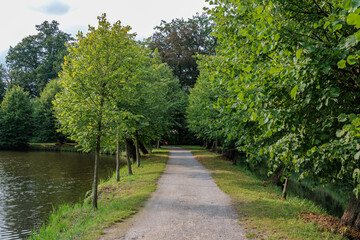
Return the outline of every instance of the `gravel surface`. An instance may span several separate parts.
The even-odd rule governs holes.
[[[141,211],[131,219],[108,230],[102,239],[138,240],[139,239],[157,240],[164,239],[175,240],[192,239],[190,240],[201,239],[209,240],[216,239],[246,239],[242,228],[238,223],[239,218],[231,204],[229,197],[220,190],[214,182],[208,171],[194,158],[190,151],[178,148],[170,148],[170,157],[165,170],[159,182],[157,189]]]

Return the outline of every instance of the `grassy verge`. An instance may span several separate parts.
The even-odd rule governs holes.
[[[41,239],[97,239],[102,233],[102,229],[108,227],[114,223],[121,221],[136,213],[139,209],[149,197],[152,192],[156,190],[157,181],[161,175],[165,167],[168,156],[168,150],[158,150],[142,159],[142,166],[138,168],[134,165],[133,169],[134,175],[128,175],[126,167],[121,170],[121,178],[120,182],[116,182],[115,175],[107,181],[101,183],[99,187],[98,210],[91,208],[90,199],[86,199],[83,204],[77,204],[72,206],[66,205],[61,206],[51,214],[47,225],[42,227],[37,233],[33,233],[30,240]]]
[[[59,145],[55,143],[29,143],[29,150],[34,151],[47,151],[66,152],[76,152],[79,150],[75,147],[76,145],[77,144],[68,143],[64,143],[66,144]]]
[[[268,183],[258,178],[249,172],[242,169],[238,166],[234,166],[231,162],[220,159],[218,154],[208,152],[199,147],[185,147],[190,150],[195,156],[211,173],[216,183],[224,192],[230,196],[239,213],[242,218],[239,223],[244,226],[247,238],[252,239],[342,239],[341,235],[332,233],[331,231],[326,232],[322,232],[312,223],[307,223],[298,215],[302,212],[310,212],[326,214],[322,209],[310,201],[289,196],[287,201],[281,200],[281,189]]]

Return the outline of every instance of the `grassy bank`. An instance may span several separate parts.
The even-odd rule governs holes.
[[[133,169],[134,175],[128,175],[126,167],[121,170],[121,178],[120,182],[116,182],[115,175],[110,179],[101,183],[99,186],[98,210],[91,208],[90,199],[86,199],[83,204],[70,205],[64,205],[60,207],[51,214],[48,223],[30,237],[31,240],[38,239],[96,239],[102,234],[102,230],[116,222],[122,221],[137,212],[139,209],[149,197],[152,192],[156,189],[157,181],[164,169],[168,158],[168,150],[159,150],[142,159],[142,166],[138,168],[133,164]]]
[[[248,239],[342,239],[341,235],[332,233],[331,231],[325,232],[319,231],[317,226],[312,223],[307,223],[298,215],[302,212],[310,212],[326,214],[322,209],[310,201],[289,196],[287,201],[281,200],[281,189],[269,183],[258,178],[254,175],[238,166],[234,166],[230,161],[226,161],[220,158],[218,154],[208,152],[199,147],[187,147],[203,165],[208,168],[217,184],[224,192],[230,196],[239,213],[242,218],[239,223],[245,227]]]
[[[78,152],[78,150],[76,147],[77,144],[69,143],[65,143],[60,145],[55,143],[29,143],[29,150],[32,151],[47,151],[66,152]]]

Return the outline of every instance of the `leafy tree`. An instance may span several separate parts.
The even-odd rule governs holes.
[[[197,54],[210,55],[215,54],[216,39],[211,35],[213,24],[205,13],[201,15],[198,14],[187,20],[181,19],[175,19],[168,23],[169,22],[162,21],[160,26],[154,27],[156,31],[151,38],[149,46],[153,51],[157,49],[162,60],[168,64],[179,81],[182,88],[187,91],[196,84],[195,83],[199,74],[197,62]],[[181,103],[173,114],[173,118],[176,123],[170,133],[165,136],[171,143],[184,144],[196,143],[196,140],[186,127],[185,114],[185,107],[187,104],[187,100],[184,96],[181,101],[176,102]]]
[[[50,22],[46,21],[40,25],[36,25],[37,34],[26,37],[19,43],[15,47],[11,47],[6,58],[6,62],[10,69],[11,82],[12,84],[21,86],[33,96],[38,96],[43,89],[50,80],[56,78],[63,62],[64,57],[67,53],[65,44],[72,40],[70,35],[59,30],[59,23],[55,21]]]
[[[211,91],[216,91],[217,97],[212,114],[219,113],[216,120],[209,124],[209,128],[217,130],[217,121],[222,123],[221,136],[227,141],[236,141],[237,148],[247,153],[249,162],[268,164],[270,174],[278,169],[282,170],[285,180],[295,172],[299,178],[311,178],[321,184],[336,182],[346,183],[356,194],[360,188],[359,175],[360,111],[359,107],[360,87],[357,75],[359,67],[359,53],[360,49],[358,31],[360,26],[358,4],[352,1],[306,1],[296,2],[283,0],[259,2],[249,1],[232,1],[218,0],[211,3],[216,6],[208,11],[216,23],[214,33],[218,40],[217,56],[221,62],[203,70],[201,74],[211,86]],[[355,223],[360,211],[351,211],[358,202],[352,196],[348,209],[342,218],[346,222],[360,227],[360,222]],[[201,103],[199,90],[192,92],[199,97],[191,97],[202,104],[208,105],[208,97]],[[213,64],[210,59],[204,59],[202,65]],[[202,133],[202,129],[192,123],[192,127]]]
[[[106,20],[105,14],[98,18],[99,22],[99,28],[89,27],[89,33],[85,36],[80,32],[73,46],[69,46],[69,56],[65,57],[65,62],[60,77],[60,81],[63,88],[62,92],[56,97],[55,106],[58,118],[61,124],[61,130],[81,145],[85,151],[95,150],[95,156],[94,178],[93,195],[93,206],[97,208],[97,188],[98,182],[97,169],[101,147],[113,143],[116,138],[113,134],[116,130],[114,123],[118,122],[113,120],[121,117],[116,110],[116,98],[123,93],[121,89],[124,85],[132,76],[132,74],[137,67],[138,55],[142,49],[134,42],[134,35],[128,33],[131,27],[123,27],[119,21],[112,25]]]
[[[0,101],[1,103],[5,95],[6,89],[6,85],[5,81],[6,71],[3,65],[1,63],[0,66]]]
[[[24,90],[20,87],[16,86],[12,88],[7,90],[4,98],[1,105],[0,114],[0,148],[5,149],[24,149],[27,145],[32,134],[32,105],[30,101],[29,94],[24,92]]]
[[[39,98],[36,99],[34,103],[34,111],[33,115],[34,123],[34,132],[37,134],[34,134],[33,142],[62,142],[65,137],[61,133],[57,132],[58,126],[58,122],[55,115],[54,107],[52,101],[55,100],[55,95],[61,91],[61,87],[59,83],[58,78],[50,81],[41,93]]]
[[[201,15],[197,14],[193,18],[186,21],[183,19],[175,19],[168,23],[165,20],[161,22],[160,26],[155,27],[156,32],[153,34],[149,45],[152,50],[158,49],[160,55],[163,61],[169,65],[173,71],[174,75],[178,77],[180,83],[183,88],[187,89],[194,86],[199,72],[197,68],[196,57],[197,54],[211,55],[215,53],[216,40],[211,35],[213,25],[205,13]]]

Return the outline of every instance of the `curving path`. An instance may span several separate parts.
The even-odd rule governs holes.
[[[139,240],[137,239],[158,240],[163,240],[204,239],[208,240],[223,239],[246,239],[242,228],[238,223],[239,218],[231,204],[229,197],[220,190],[214,182],[208,171],[199,163],[189,151],[179,148],[170,148],[170,158],[163,174],[159,181],[158,187],[143,209],[127,222],[118,224],[119,225],[108,230],[102,239]]]

